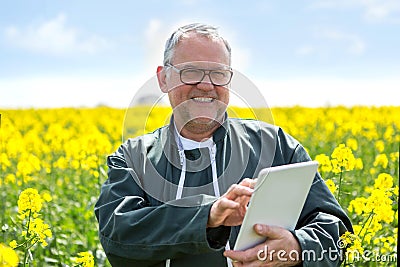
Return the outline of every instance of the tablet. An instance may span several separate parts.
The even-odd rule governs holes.
[[[318,165],[317,161],[304,162],[267,168],[261,170],[258,176],[254,191],[251,198],[238,236],[233,250],[246,250],[265,241],[267,238],[259,235],[252,229],[256,223],[279,226],[290,230],[294,230],[306,199],[310,188],[317,171]]]

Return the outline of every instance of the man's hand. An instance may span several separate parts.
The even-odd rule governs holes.
[[[302,253],[301,248],[297,240],[292,233],[285,229],[280,227],[258,224],[254,228],[257,234],[267,237],[267,241],[264,243],[244,251],[235,251],[231,250],[223,252],[225,256],[231,259],[235,267],[244,266],[248,267],[257,266],[293,266],[301,263],[301,257]]]
[[[217,227],[221,225],[230,226],[234,226],[239,225],[242,223],[244,216],[246,212],[248,203],[253,192],[253,190],[256,180],[246,178],[239,184],[235,184],[230,187],[225,194],[220,197],[212,206],[210,212],[208,220],[207,227]]]

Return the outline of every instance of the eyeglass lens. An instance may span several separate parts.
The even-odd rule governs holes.
[[[231,78],[232,74],[229,70],[213,70],[191,69],[183,69],[180,73],[182,82],[188,84],[195,84],[199,83],[204,79],[206,75],[209,76],[211,82],[216,85],[225,85],[229,83]]]

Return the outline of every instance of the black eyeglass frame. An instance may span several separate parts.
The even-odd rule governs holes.
[[[223,86],[228,85],[231,81],[233,76],[233,72],[232,69],[223,69],[223,71],[228,71],[230,74],[230,76],[227,82],[222,84],[217,84],[213,81],[211,76],[209,75],[213,72],[217,72],[222,70],[214,70],[195,68],[189,68],[179,69],[175,66],[169,63],[165,64],[166,67],[172,67],[178,74],[179,72],[180,80],[183,84],[190,85],[196,85],[202,82],[206,75],[208,76],[211,82],[214,86]],[[186,70],[196,70],[204,72],[202,77],[199,81],[195,82],[184,82],[182,79],[182,72]]]

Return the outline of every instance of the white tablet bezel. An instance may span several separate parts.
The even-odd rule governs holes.
[[[298,163],[278,166],[262,169],[259,174],[257,183],[249,204],[238,236],[235,245],[234,250],[245,250],[265,241],[265,237],[257,235],[253,228],[256,223],[279,226],[293,231],[297,222],[307,197],[310,188],[317,171],[318,165],[318,161],[309,161]]]

